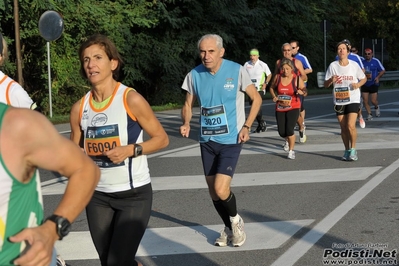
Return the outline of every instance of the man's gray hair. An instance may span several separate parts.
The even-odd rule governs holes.
[[[292,47],[290,43],[284,43],[281,48],[282,52],[283,51],[285,46],[289,46],[292,51]]]
[[[214,34],[205,34],[207,35],[203,35],[199,40],[197,44],[198,49],[199,51],[200,45],[200,44],[203,40],[208,39],[210,39],[211,38],[216,40],[216,44],[219,49],[223,48],[223,41],[222,37],[218,36],[220,35]]]

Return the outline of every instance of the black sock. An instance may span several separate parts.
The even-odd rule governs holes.
[[[223,205],[229,215],[229,216],[233,217],[237,215],[236,199],[234,194],[231,191],[229,196],[226,200],[222,200]]]
[[[218,201],[213,201],[214,206],[217,211],[219,215],[222,219],[226,227],[227,227],[231,230],[232,230],[231,225],[230,218],[228,213],[225,207],[224,206],[223,201],[219,199]]]

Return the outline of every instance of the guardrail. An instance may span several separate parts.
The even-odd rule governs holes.
[[[386,71],[382,77],[380,78],[380,82],[387,81],[396,81],[396,83],[399,82],[399,70],[397,71]],[[325,72],[317,72],[317,83],[319,88],[324,88],[325,74]]]

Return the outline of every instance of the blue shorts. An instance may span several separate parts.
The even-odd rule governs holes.
[[[205,176],[213,176],[217,174],[223,174],[228,176],[233,177],[238,160],[242,147],[242,143],[236,144],[222,144],[210,141],[204,143],[200,143],[201,156],[203,165],[203,168]]]

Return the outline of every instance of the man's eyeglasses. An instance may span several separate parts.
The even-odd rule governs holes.
[[[288,52],[292,50],[289,49],[284,49],[283,52]]]
[[[365,55],[371,55],[371,53],[365,53]]]
[[[298,47],[292,47],[292,49],[296,49]]]
[[[357,50],[351,50],[351,52],[356,53],[357,53]]]

